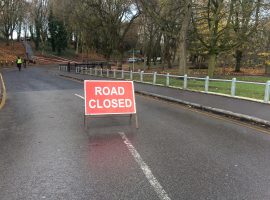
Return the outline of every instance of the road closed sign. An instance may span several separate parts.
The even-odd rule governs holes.
[[[85,115],[103,115],[126,114],[136,114],[136,108],[134,90],[134,86],[132,81],[98,81],[86,80],[84,81],[85,99]]]

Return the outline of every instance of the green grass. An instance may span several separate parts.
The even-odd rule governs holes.
[[[264,99],[265,85],[260,85],[248,83],[236,83],[236,96],[251,98],[255,99],[262,100]],[[231,93],[231,82],[215,81],[210,81],[209,83],[209,87],[208,91],[211,92],[222,94],[230,95]],[[205,81],[203,80],[188,79],[188,81],[187,88],[191,90],[200,91],[205,91]],[[252,82],[259,82],[264,83],[268,81],[270,79],[267,77],[237,77],[237,80]],[[183,78],[176,78],[172,77],[174,78],[170,78],[170,86],[179,87],[179,88],[183,88]],[[166,83],[166,77],[164,76],[157,76],[157,84],[165,85]],[[144,81],[152,83],[153,82],[153,78],[148,76],[144,77]],[[233,78],[234,77],[229,77],[229,80]]]

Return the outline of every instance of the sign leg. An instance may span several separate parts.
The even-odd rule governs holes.
[[[84,115],[84,128],[87,129],[87,124],[86,121],[87,123],[86,119],[86,115]]]
[[[131,125],[132,119],[132,115],[131,113],[129,120],[129,121]]]
[[[135,114],[135,118],[136,126],[137,130],[139,127],[138,122],[138,118],[137,114]]]

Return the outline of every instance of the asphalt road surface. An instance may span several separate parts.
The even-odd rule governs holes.
[[[28,68],[20,72],[16,70],[8,70],[3,73],[7,88],[8,98],[5,106],[0,112],[0,200],[29,200],[46,199],[81,200],[98,199],[102,200],[135,199],[139,200],[172,199],[231,199],[270,200],[270,135],[255,128],[245,126],[229,120],[194,111],[187,108],[142,96],[136,96],[140,130],[135,130],[134,123],[130,126],[128,117],[89,118],[87,131],[83,125],[83,100],[77,96],[83,96],[83,84],[61,78],[50,70],[38,68]]]

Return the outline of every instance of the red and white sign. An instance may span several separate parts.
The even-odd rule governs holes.
[[[84,81],[85,99],[85,115],[101,115],[124,114],[136,114],[136,108],[134,90],[134,86],[132,81],[98,81],[87,80]]]

